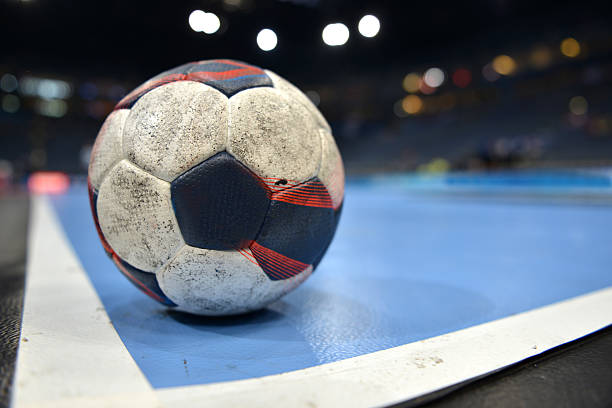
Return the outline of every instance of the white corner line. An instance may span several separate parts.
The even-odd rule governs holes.
[[[121,341],[93,287],[67,239],[47,198],[40,196],[32,196],[26,272],[26,282],[21,335],[13,390],[12,403],[13,408],[50,407],[156,407],[161,406],[152,388]]]
[[[258,378],[214,384],[159,389],[155,391],[165,406],[170,408],[243,406],[268,408],[272,406],[291,407],[362,407],[383,406],[404,401],[493,372],[588,334],[612,324],[612,286],[598,291],[523,313],[436,337],[373,353],[306,369]]]

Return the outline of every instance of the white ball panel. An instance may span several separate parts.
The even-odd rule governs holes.
[[[207,315],[221,315],[236,314],[261,309],[296,287],[312,273],[312,266],[298,275],[286,280],[273,281],[268,278],[259,266],[235,250],[221,251],[196,248],[187,245],[179,251],[175,257],[156,274],[161,289],[180,309],[191,313]]]
[[[170,193],[170,184],[152,176],[123,159],[108,173],[101,186],[98,196],[97,207],[100,226],[105,237],[112,248],[120,257],[133,266],[144,271],[153,272],[163,265],[184,243],[174,215]]]
[[[103,178],[113,165],[120,161],[123,157],[122,150],[122,136],[125,122],[130,110],[125,109],[121,109],[112,112],[105,120],[98,134],[92,149],[88,172],[91,183],[96,190],[100,188]]]
[[[317,124],[308,111],[296,100],[287,96],[277,89],[265,87],[247,89],[238,93],[230,98],[230,118],[228,151],[244,164],[261,177],[275,177],[298,181],[304,181],[315,176],[320,163],[321,145]]]
[[[318,177],[327,188],[330,194],[334,208],[338,208],[342,202],[344,194],[345,177],[343,164],[341,156],[334,139],[331,133],[321,128],[320,132],[322,143],[322,157],[321,166],[319,170]]]
[[[132,108],[125,125],[124,140],[124,150],[129,160],[159,178],[170,181],[180,174],[217,153],[224,150],[227,137],[228,107],[227,97],[214,88],[201,83],[189,81],[180,81],[167,84],[150,91],[140,98]]]
[[[296,87],[288,81],[271,71],[265,70],[266,74],[271,78],[275,88],[276,88],[287,94],[289,97],[293,98],[303,105],[313,116],[319,125],[321,127],[331,131],[331,129],[327,121],[317,108],[307,96]]]

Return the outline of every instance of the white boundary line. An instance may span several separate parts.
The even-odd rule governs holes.
[[[87,277],[46,198],[33,196],[32,200],[28,246],[26,285],[22,328],[12,402],[13,407],[156,407],[160,405],[151,387],[121,341],[92,285]]]
[[[46,199],[36,196],[33,200],[29,239],[25,303],[18,363],[13,398],[13,407],[154,407],[162,405],[172,408],[228,406],[269,407],[273,406],[294,407],[380,406],[406,400],[492,372],[598,330],[612,323],[612,287],[516,315],[433,338],[337,362],[271,376],[221,383],[153,390],[121,341]]]
[[[155,390],[164,405],[171,408],[194,407],[238,407],[243,406],[268,408],[272,406],[291,407],[365,407],[386,405],[411,399],[497,370],[593,332],[612,323],[612,287],[527,312],[433,338],[337,362],[296,371],[259,378],[215,384],[161,389]]]

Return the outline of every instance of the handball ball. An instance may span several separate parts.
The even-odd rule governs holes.
[[[146,294],[165,305],[196,314],[221,315],[242,313],[262,308],[289,292],[308,278],[322,258],[334,235],[343,203],[344,175],[342,160],[326,120],[306,96],[294,86],[274,73],[245,63],[229,60],[210,60],[186,64],[162,73],[141,85],[121,100],[104,122],[93,147],[88,174],[89,193],[93,216],[103,247],[121,272]]]

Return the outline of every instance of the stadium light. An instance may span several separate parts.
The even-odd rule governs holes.
[[[380,22],[378,18],[372,15],[366,15],[362,17],[358,24],[358,28],[359,32],[362,36],[370,38],[375,37],[378,33],[380,29]]]
[[[201,10],[195,10],[190,13],[188,21],[190,26],[195,32],[203,32],[207,34],[212,34],[218,31],[220,27],[220,21],[217,15],[211,12],[205,12]]]
[[[335,23],[329,24],[323,29],[322,38],[325,43],[330,46],[339,46],[344,44],[348,41],[349,37],[349,31],[347,26],[341,23]]]
[[[278,41],[276,33],[273,30],[265,28],[267,29],[263,29],[258,33],[256,41],[260,49],[264,51],[270,51],[274,49],[277,45]]]

